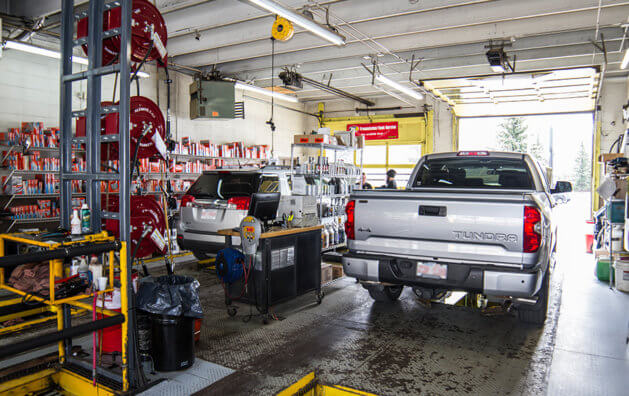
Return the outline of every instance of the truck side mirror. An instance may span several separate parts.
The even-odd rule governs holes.
[[[572,192],[572,186],[571,182],[565,181],[557,181],[554,189],[550,190],[552,194],[563,193]]]

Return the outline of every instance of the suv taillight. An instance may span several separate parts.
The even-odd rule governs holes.
[[[229,204],[227,205],[234,205],[236,210],[247,210],[249,209],[250,201],[250,197],[246,196],[239,196],[237,197],[233,197],[228,199],[227,203]]]
[[[182,198],[181,203],[181,207],[190,207],[195,200],[195,197],[191,195],[184,195]]]
[[[524,209],[523,241],[523,252],[528,253],[536,252],[539,248],[541,243],[541,214],[538,208],[530,206],[525,206]]]
[[[347,219],[345,223],[345,230],[346,236],[348,240],[355,240],[355,233],[354,229],[355,225],[355,200],[350,200],[347,204],[345,210],[346,216],[347,214]]]

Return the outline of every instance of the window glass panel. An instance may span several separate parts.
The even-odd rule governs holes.
[[[418,161],[421,156],[421,145],[417,144],[410,145],[389,145],[389,164],[404,164],[415,165]]]
[[[365,146],[364,151],[364,164],[370,164],[377,165],[386,164],[386,145],[380,145],[378,146]]]

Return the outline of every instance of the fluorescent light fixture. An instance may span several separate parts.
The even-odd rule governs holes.
[[[48,57],[57,59],[61,58],[60,52],[20,42],[14,41],[5,41],[4,48],[14,49],[20,51]],[[88,59],[83,57],[77,56],[72,56],[72,62],[84,65],[88,65]],[[141,78],[146,78],[150,77],[150,74],[143,71],[138,71],[137,76]]]
[[[291,96],[284,94],[272,91],[259,87],[253,85],[247,84],[240,82],[236,82],[235,87],[247,91],[254,92],[263,95],[277,98],[275,99],[280,99],[294,103],[298,103],[299,102],[297,97]]]
[[[412,89],[402,85],[396,82],[381,74],[377,74],[375,78],[380,82],[400,92],[404,93],[404,94],[417,100],[422,100],[424,95]]]
[[[57,59],[61,58],[60,52],[48,49],[35,46],[21,42],[13,41],[9,40],[5,42],[4,47],[38,55],[40,55]],[[73,56],[72,59],[74,63],[86,65],[88,64],[88,59],[81,57],[77,56]]]
[[[629,64],[629,46],[626,50],[620,66],[621,69],[626,69]]]
[[[248,0],[252,3],[272,13],[287,19],[299,26],[317,35],[322,38],[331,42],[336,45],[340,46],[345,44],[345,38],[339,34],[325,27],[306,17],[271,0]]]

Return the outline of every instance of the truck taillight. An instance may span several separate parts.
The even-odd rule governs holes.
[[[229,204],[227,205],[234,205],[236,210],[247,210],[249,209],[250,201],[250,197],[246,196],[236,196],[238,197],[233,197],[228,199],[227,203]]]
[[[528,253],[536,252],[540,246],[542,237],[541,234],[541,214],[538,208],[530,206],[525,206],[524,209],[523,241],[523,252]]]
[[[184,195],[182,198],[181,203],[181,207],[190,207],[195,200],[195,197],[191,195]]]
[[[355,240],[355,200],[350,200],[347,204],[345,210],[346,216],[347,214],[347,219],[345,223],[345,230],[346,236],[348,240]]]

